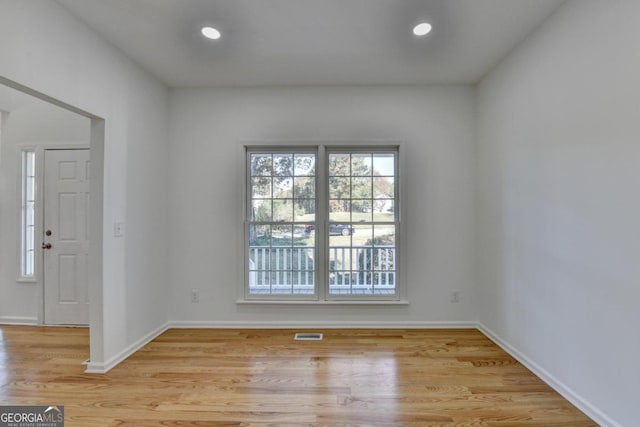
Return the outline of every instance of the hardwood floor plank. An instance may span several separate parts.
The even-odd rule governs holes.
[[[106,375],[87,375],[81,362],[88,357],[88,330],[80,328],[57,328],[0,326],[0,404],[64,405],[67,427],[156,426],[190,427],[251,426],[346,426],[513,427],[596,426],[592,421],[477,330],[326,330],[323,341],[309,342],[292,341],[294,332],[317,332],[300,330],[168,330]]]

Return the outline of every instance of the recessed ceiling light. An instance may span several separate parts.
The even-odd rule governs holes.
[[[206,26],[208,27],[204,27],[200,30],[203,35],[203,36],[209,39],[215,40],[220,39],[221,35],[220,31],[215,28]]]
[[[416,36],[424,36],[428,34],[432,29],[432,25],[426,22],[421,22],[423,23],[420,23],[414,27],[413,32]]]

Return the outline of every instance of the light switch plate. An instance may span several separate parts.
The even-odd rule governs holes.
[[[124,235],[124,223],[122,222],[115,222],[114,225],[114,237],[123,237]]]

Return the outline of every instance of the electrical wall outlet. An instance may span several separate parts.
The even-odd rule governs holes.
[[[191,292],[191,302],[194,303],[199,303],[199,292],[197,289],[193,289]]]
[[[450,302],[453,303],[458,303],[460,300],[460,291],[456,290],[452,290],[450,296]]]

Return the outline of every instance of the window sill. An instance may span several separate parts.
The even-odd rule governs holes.
[[[409,306],[409,300],[253,300],[241,299],[236,301],[236,305],[313,305],[317,306],[342,305],[358,305],[381,306],[387,305],[390,306]]]
[[[25,284],[37,284],[38,282],[38,280],[34,278],[25,278],[21,277],[16,280],[16,283]]]

